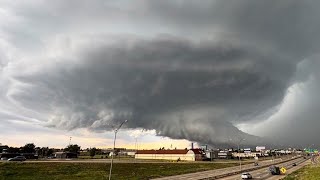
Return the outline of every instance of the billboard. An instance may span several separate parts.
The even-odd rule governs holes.
[[[256,149],[257,152],[264,151],[266,150],[265,146],[257,146]]]
[[[244,153],[251,153],[251,148],[244,148]]]
[[[304,150],[306,151],[304,152],[309,153],[318,153],[318,150],[316,149],[311,149],[309,148]]]

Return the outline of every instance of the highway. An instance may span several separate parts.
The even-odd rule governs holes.
[[[249,172],[253,177],[253,179],[276,179],[280,178],[280,176],[278,175],[271,175],[269,171],[268,167],[264,167],[266,168],[257,169],[259,170],[249,171]],[[285,167],[288,170],[293,169],[291,168],[295,167],[295,170],[302,167],[307,163],[310,163],[305,161],[307,161],[307,159],[300,158],[284,163],[278,164],[277,166],[281,168],[281,167]],[[238,175],[234,175],[227,177],[222,178],[225,180],[237,180],[241,179],[240,174],[236,174]],[[293,166],[293,163],[296,163],[297,165],[298,166]],[[281,176],[282,179],[284,177],[282,176]]]
[[[239,166],[235,166],[237,167],[232,167],[220,169],[205,171],[201,172],[191,173],[180,175],[166,177],[160,178],[156,178],[155,180],[192,180],[199,179],[197,180],[208,179],[225,179],[230,176],[230,178],[233,177],[233,179],[239,179],[240,176],[239,171]],[[267,167],[275,163],[278,164],[282,162],[288,161],[288,165],[300,160],[306,160],[301,157],[296,157],[292,159],[283,160],[277,159],[274,161],[264,161],[259,163],[261,167],[254,166],[251,164],[244,165],[242,169],[243,171],[255,168],[259,168],[260,169],[265,166]],[[262,172],[264,171],[263,169]]]

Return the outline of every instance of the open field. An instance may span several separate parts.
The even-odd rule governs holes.
[[[100,179],[98,180],[108,177],[110,164],[98,163],[61,163],[57,162],[39,163],[12,163],[2,162],[0,165],[0,179],[12,180],[21,179],[25,180],[38,179],[44,179],[48,180],[59,179]],[[165,176],[208,170],[229,167],[239,165],[236,163],[168,163],[136,163],[138,164],[130,163],[120,163],[118,164],[114,164],[113,168],[112,179],[146,179]]]
[[[309,165],[302,168],[301,169],[294,172],[283,179],[284,180],[319,180],[320,176],[320,167],[318,166]]]

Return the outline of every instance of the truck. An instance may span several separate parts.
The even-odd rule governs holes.
[[[280,168],[274,165],[273,165],[269,167],[269,170],[272,175],[280,175]]]

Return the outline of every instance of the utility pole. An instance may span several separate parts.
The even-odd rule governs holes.
[[[122,126],[123,124],[127,122],[127,120],[126,120],[122,122],[118,128],[114,130],[114,134],[115,132],[114,136],[113,151],[111,162],[110,166],[109,175],[109,180],[111,180],[112,168],[114,155],[115,153],[115,149],[116,137],[118,132]]]

